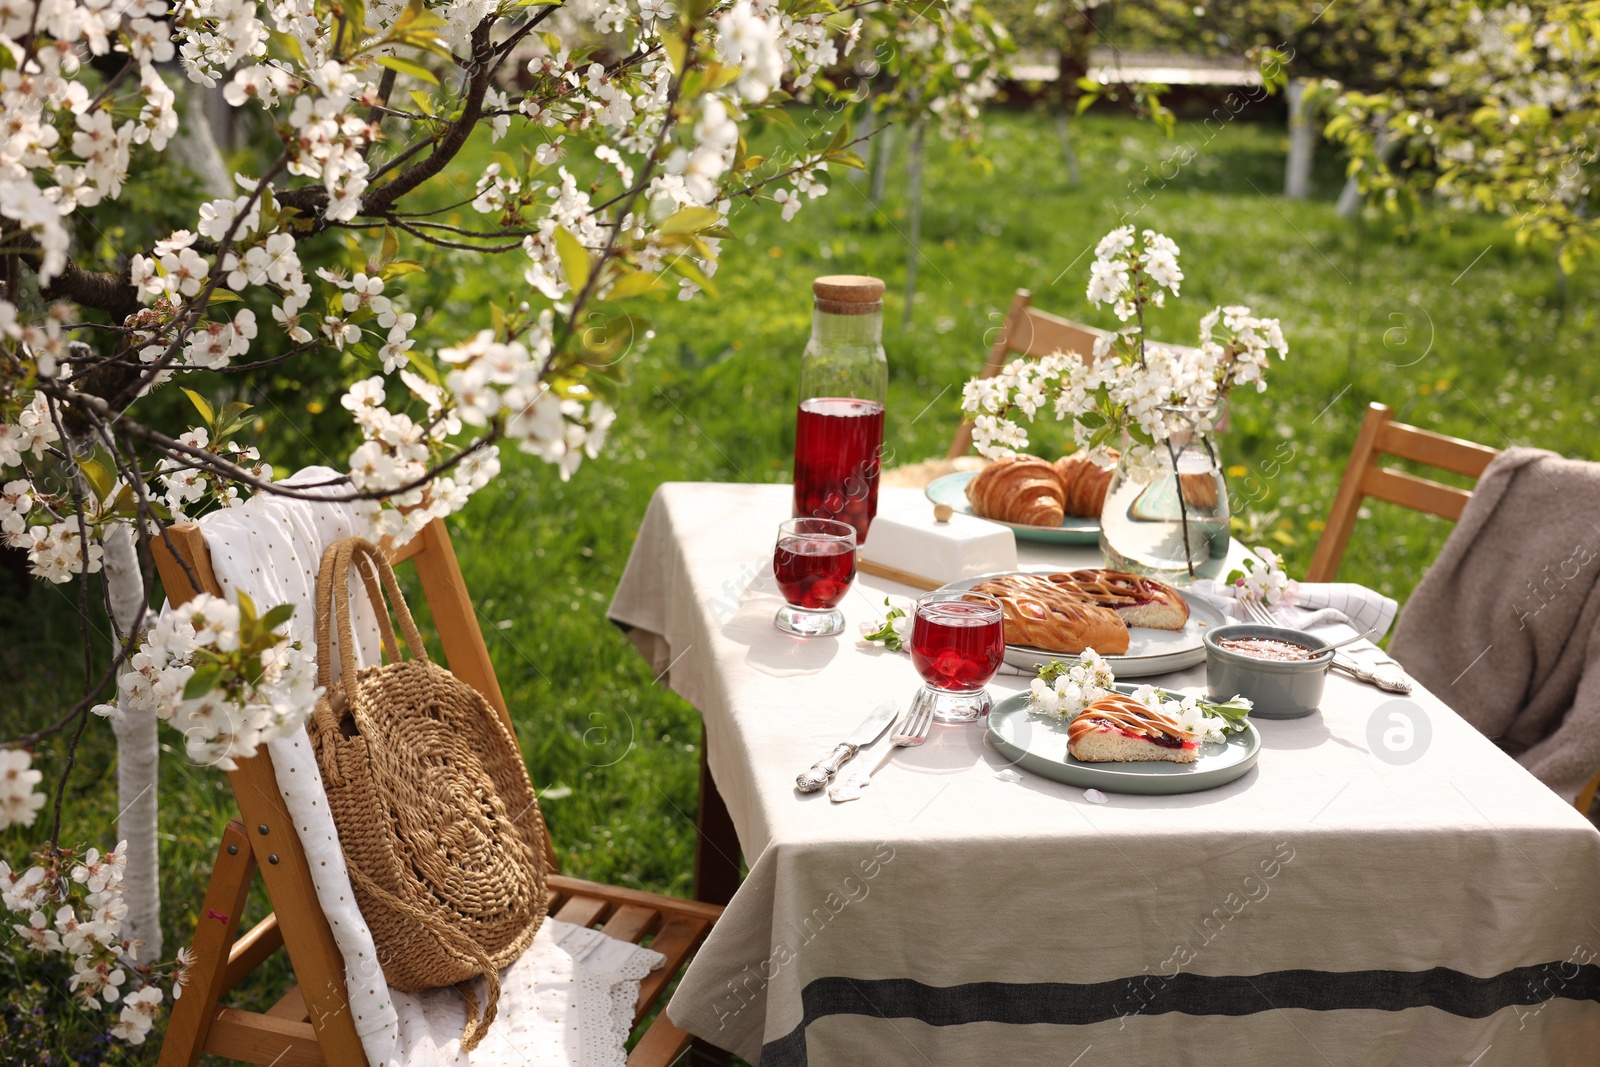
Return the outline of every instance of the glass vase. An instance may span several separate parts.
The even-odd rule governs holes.
[[[1101,515],[1100,545],[1107,566],[1157,578],[1176,586],[1187,586],[1197,578],[1218,578],[1222,572],[1230,545],[1230,502],[1223,471],[1210,434],[1183,431],[1153,446],[1153,463],[1130,463],[1127,451],[1113,474]]]

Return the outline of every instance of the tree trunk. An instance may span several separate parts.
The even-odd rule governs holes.
[[[909,253],[902,328],[908,331],[912,324],[920,250],[920,234],[925,124],[919,119],[912,128],[910,146],[908,154],[909,202]]]
[[[1096,31],[1093,8],[1084,4],[1067,4],[1062,22],[1055,92],[1057,103],[1057,128],[1070,186],[1077,187],[1082,181],[1080,162],[1073,141],[1073,125],[1078,101],[1083,94],[1077,82],[1088,75],[1090,55]]]
[[[171,143],[172,157],[199,178],[206,193],[213,197],[231,197],[239,195],[213,135],[212,123],[206,111],[203,87],[191,85],[179,90],[183,119]]]
[[[896,128],[891,124],[873,139],[873,155],[870,200],[874,207],[881,206],[886,190],[886,182],[892,159],[892,152]]]
[[[1305,100],[1308,83],[1305,79],[1296,78],[1290,81],[1287,88],[1289,116],[1289,151],[1285,175],[1285,197],[1292,199],[1307,199],[1310,194],[1310,182],[1316,136],[1308,114]]]
[[[1360,189],[1356,178],[1352,175],[1347,181],[1338,200],[1336,209],[1338,217],[1347,220],[1356,216],[1362,208],[1365,199]],[[1387,129],[1379,132],[1376,137],[1376,153],[1380,160],[1387,162],[1390,158],[1393,151],[1398,148],[1398,142],[1393,141]]]
[[[1064,161],[1068,171],[1068,182],[1071,187],[1078,187],[1083,183],[1079,157],[1075,149],[1073,133],[1073,118],[1064,111],[1057,114],[1057,130]]]
[[[127,862],[123,890],[128,911],[123,934],[139,943],[134,952],[134,962],[146,963],[161,959],[163,942],[160,920],[160,903],[157,806],[159,750],[155,715],[130,713],[112,724],[118,741],[118,838],[127,842]],[[145,586],[131,525],[117,525],[105,539],[103,567],[117,641],[128,640],[145,598]]]

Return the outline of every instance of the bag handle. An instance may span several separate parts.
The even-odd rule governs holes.
[[[318,684],[327,690],[331,684],[330,629],[333,619],[337,617],[341,678],[353,679],[358,669],[348,593],[349,569],[354,562],[378,622],[383,649],[390,662],[400,662],[400,657],[389,613],[391,603],[399,621],[402,635],[413,658],[428,660],[425,644],[410,612],[388,560],[374,544],[360,537],[350,537],[334,543],[323,554],[316,591],[317,606],[316,637],[318,644]]]

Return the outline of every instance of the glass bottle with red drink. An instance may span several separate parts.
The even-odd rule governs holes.
[[[802,357],[795,451],[793,516],[845,521],[856,529],[858,544],[865,542],[877,505],[887,381],[887,361],[881,341],[883,280],[867,276],[835,275],[814,280],[814,313],[811,339]]]

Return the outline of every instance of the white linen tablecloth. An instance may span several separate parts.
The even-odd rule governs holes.
[[[1259,721],[1264,750],[1256,767],[1228,787],[1176,797],[1113,796],[1097,805],[1083,791],[1025,773],[1014,783],[981,726],[941,727],[923,748],[904,750],[853,805],[795,793],[793,780],[884,697],[909,698],[920,682],[907,656],[860,646],[856,624],[879,613],[884,594],[915,592],[862,574],[844,606],[849,629],[836,639],[793,640],[771,626],[780,600],[770,574],[772,543],[791,502],[787,485],[664,484],[652,501],[610,611],[672,687],[703,713],[709,766],[731,814],[751,871],[668,1005],[675,1023],[764,1067],[810,1064],[1335,1064],[1593,1064],[1600,1044],[1600,833],[1428,692],[1403,700],[1331,675],[1320,713],[1297,721]],[[1027,547],[1024,565],[1093,565],[1095,549]],[[1024,688],[1025,678],[1000,676],[990,686],[997,697]],[[1204,682],[1199,666],[1163,681],[1174,686]],[[874,762],[882,744],[856,758]]]

